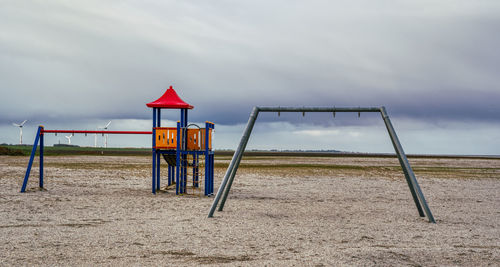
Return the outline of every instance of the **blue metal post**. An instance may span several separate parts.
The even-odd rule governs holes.
[[[181,112],[180,129],[180,169],[179,173],[180,177],[180,194],[184,194],[184,146],[184,125],[185,117],[184,108],[179,111]]]
[[[206,170],[205,179],[205,196],[208,196],[210,191],[210,156],[207,154],[206,153],[205,160],[205,166]]]
[[[193,154],[193,159],[192,163],[193,167],[193,186],[194,188],[198,188],[199,187],[198,182],[198,175],[197,168],[198,170],[197,164],[198,166],[197,162],[198,154]]]
[[[181,143],[180,134],[180,122],[177,122],[177,137],[176,156],[176,168],[175,172],[176,182],[176,192],[177,196],[180,192],[179,193],[180,185],[180,176],[179,178],[180,172],[179,174],[180,166],[180,141]]]
[[[199,162],[200,154],[196,154],[196,173],[195,171],[196,175],[196,187],[199,188],[200,186],[200,172],[199,167],[200,163]]]
[[[181,110],[183,114],[182,118],[184,119],[181,122],[182,126],[185,127],[187,126],[188,116],[187,109],[181,109]]]
[[[161,164],[160,166],[161,161],[160,158],[160,154],[158,150],[156,150],[156,182],[156,190],[160,190],[160,172]]]
[[[184,138],[184,137],[186,134],[186,129],[184,126],[181,130],[182,139],[181,156],[181,191],[184,195],[186,193],[187,179],[187,163],[186,144]]]
[[[153,108],[153,120],[152,139],[152,193],[155,194],[156,194],[156,186],[155,188],[156,174],[156,148],[155,150],[156,144],[156,129],[155,131],[156,123],[156,108]]]
[[[180,156],[181,160],[179,174],[180,178],[178,179],[180,180],[179,185],[179,192],[180,194],[184,194],[184,163],[182,162],[184,158],[184,155],[181,154]]]
[[[160,162],[160,155],[158,150],[156,150],[156,186],[156,190],[159,190],[160,188],[160,171],[161,167]],[[157,108],[157,127],[161,127],[161,108]],[[155,139],[156,141],[156,136]]]
[[[173,166],[169,165],[168,166],[168,186],[172,185],[171,184],[172,178],[171,168],[172,169],[171,167]]]
[[[210,161],[210,182],[209,186],[210,190],[209,191],[209,195],[212,195],[214,190],[214,156],[213,152],[210,156],[211,160]]]
[[[211,166],[210,154],[207,153],[205,158],[206,164],[206,168],[205,185],[205,194],[207,197],[210,193],[210,189],[211,171]]]
[[[210,155],[208,152],[206,155],[206,170],[207,168],[206,176],[206,180],[205,187],[206,187],[205,191],[205,195],[208,196],[210,194],[211,186],[210,188],[211,178],[211,160]]]
[[[213,151],[210,153],[212,153],[211,170],[212,175],[211,179],[210,188],[210,195],[213,195],[214,191],[214,177],[215,159],[215,155]],[[215,127],[215,126],[212,122],[211,127],[213,130]]]
[[[181,147],[182,155],[181,153],[182,161],[182,165],[181,174],[182,180],[182,193],[186,193],[187,181],[188,164],[187,159],[187,132],[188,110],[186,109],[181,109],[182,114],[183,114],[181,123],[182,131],[182,149]]]
[[[28,180],[32,166],[38,144],[40,138],[40,134],[42,127],[43,126],[39,126],[35,139],[31,154],[30,158],[25,175],[25,178],[24,178],[22,187],[20,192],[22,193],[25,192]]]
[[[172,165],[171,167],[172,173],[172,178],[171,183],[174,183],[175,181],[176,166]]]
[[[43,134],[44,127],[42,126],[40,126],[41,130],[40,131],[40,139],[39,158],[39,163],[40,161],[39,168],[39,187],[42,188],[43,188],[43,176],[44,170],[43,166],[44,160],[44,154],[43,156],[44,150],[44,132]]]
[[[209,182],[210,177],[209,172],[210,168],[209,153],[209,122],[205,122],[205,137],[204,135],[205,143],[204,152],[205,164],[205,179],[204,194],[206,197],[209,193],[209,188],[210,180]]]
[[[157,127],[161,127],[161,108],[157,108]]]
[[[210,174],[209,178],[209,182],[208,186],[209,190],[208,191],[208,195],[212,195],[213,194],[214,180],[214,154],[210,149],[208,145],[210,140],[208,140],[207,143],[207,153],[209,156],[209,174]],[[215,124],[211,123],[208,125],[210,129],[214,129],[214,125]],[[207,138],[210,139],[208,134],[207,132]]]

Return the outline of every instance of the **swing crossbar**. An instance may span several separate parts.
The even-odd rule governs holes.
[[[151,135],[153,131],[113,131],[101,130],[103,131],[95,130],[97,131],[89,130],[45,130],[43,126],[40,125],[38,128],[29,161],[20,192],[22,193],[26,192],[26,188],[30,174],[36,152],[38,146],[39,148],[39,156],[40,160],[39,169],[39,185],[40,189],[43,189],[43,168],[44,134],[49,133],[55,133],[84,134],[138,134]]]
[[[61,133],[80,134],[152,134],[152,131],[113,131],[85,130],[42,130],[42,134],[45,133]]]

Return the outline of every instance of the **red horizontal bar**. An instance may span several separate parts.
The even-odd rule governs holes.
[[[152,131],[97,131],[77,130],[42,130],[42,133],[70,133],[74,134],[78,133],[85,134],[152,134]]]

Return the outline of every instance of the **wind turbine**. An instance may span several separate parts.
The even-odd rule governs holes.
[[[71,145],[71,137],[74,135],[72,134],[68,136],[64,136],[68,139],[68,144]]]
[[[23,121],[23,122],[19,124],[13,123],[12,124],[12,125],[20,128],[20,144],[22,144],[22,129],[23,125],[28,121],[26,120]]]
[[[107,130],[109,126],[111,123],[111,121],[109,121],[106,125],[102,127],[98,127],[98,129],[100,129]],[[108,136],[106,133],[105,138],[105,140],[104,147],[107,148],[107,144]],[[95,140],[95,144],[97,143]]]

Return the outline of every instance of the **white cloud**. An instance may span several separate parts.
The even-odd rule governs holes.
[[[323,130],[319,129],[321,130],[301,130],[293,131],[293,134],[302,135],[306,135],[314,137],[327,136],[332,136],[339,135],[341,132],[338,130],[330,130],[332,129],[327,130]]]

